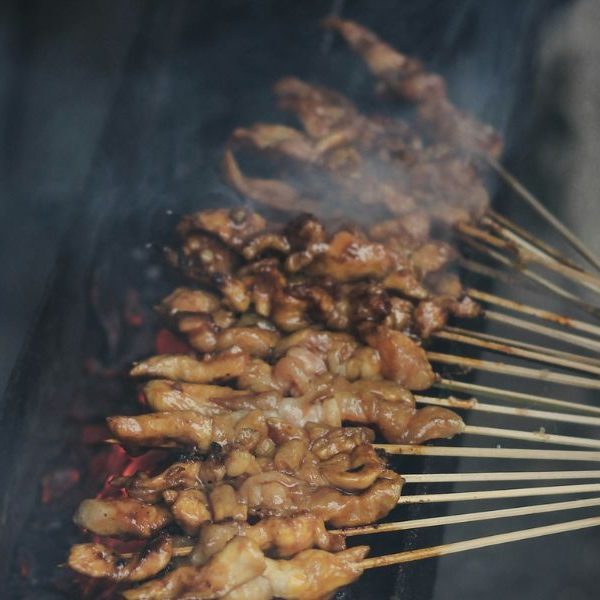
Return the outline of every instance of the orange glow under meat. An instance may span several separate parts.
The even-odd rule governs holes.
[[[155,343],[156,354],[188,354],[193,352],[193,350],[187,343],[183,341],[167,329],[160,329],[156,336]]]

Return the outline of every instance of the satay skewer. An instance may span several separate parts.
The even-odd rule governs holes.
[[[536,344],[533,344],[510,338],[503,337],[487,333],[483,333],[476,330],[466,329],[447,325],[441,331],[457,334],[488,341],[498,343],[510,349],[514,347],[539,353],[545,354],[564,359],[577,363],[583,363],[600,368],[600,359],[588,356],[555,349]]]
[[[508,171],[494,158],[489,155],[481,155],[485,161],[505,182],[513,191],[530,206],[562,236],[586,261],[600,271],[600,260],[566,225],[546,208],[541,201],[534,196],[521,182]]]
[[[594,324],[564,316],[550,311],[531,306],[476,289],[472,288],[468,288],[466,292],[469,296],[476,300],[532,316],[536,317],[540,319],[552,322],[563,327],[593,334],[600,337],[600,327]]]
[[[583,377],[574,375],[560,373],[552,371],[518,366],[500,362],[479,359],[436,352],[427,352],[428,359],[432,362],[458,366],[470,369],[487,371],[516,377],[533,379],[541,381],[566,385],[588,389],[600,389],[600,379]]]
[[[596,293],[600,293],[600,278],[596,275],[563,264],[525,246],[513,238],[509,240],[499,237],[477,225],[466,223],[460,223],[455,226],[462,235],[487,245],[496,250],[505,251],[510,255],[505,257],[521,270],[526,265],[537,265],[562,276]]]
[[[600,414],[600,407],[592,406],[581,403],[572,402],[549,397],[532,394],[501,388],[497,388],[439,377],[433,386],[437,388],[471,394],[476,394],[487,397],[505,400],[537,404],[560,407],[567,410],[592,414]]]
[[[600,526],[600,517],[582,519],[515,531],[436,546],[365,559],[359,564],[365,569],[387,566],[429,558],[441,556],[474,549],[478,549],[501,544],[529,539]]]
[[[576,269],[583,271],[582,267],[566,256],[561,252],[530,232],[524,229],[511,220],[492,209],[488,209],[487,214],[481,219],[484,224],[489,225],[509,239],[518,240],[524,244],[528,244],[530,249],[536,249],[546,256],[553,258],[558,262]]]
[[[439,493],[427,494],[409,495],[401,496],[398,501],[398,505],[412,504],[487,500],[492,499],[517,498],[542,496],[600,492],[600,483],[594,483],[590,484],[558,485],[551,486],[526,487],[506,489],[484,490],[461,492]]]
[[[408,456],[427,456],[500,459],[534,460],[600,462],[600,452],[596,451],[532,449],[518,448],[441,446],[418,446],[406,444],[374,444],[374,447],[383,450],[388,454]]]
[[[589,479],[600,479],[600,470],[570,470],[568,471],[524,471],[484,472],[438,473],[427,473],[401,474],[406,484],[427,483],[462,483],[508,481],[564,480]]]
[[[505,267],[516,272],[521,276],[535,283],[542,288],[551,292],[560,298],[568,300],[581,309],[596,317],[600,314],[600,307],[586,302],[580,297],[551,281],[547,278],[536,272],[522,265],[500,253],[464,234],[459,235],[468,246],[481,254],[490,258]]]
[[[547,421],[563,422],[591,426],[600,426],[600,417],[594,417],[583,415],[576,415],[551,411],[544,411],[527,409],[479,402],[476,398],[472,398],[464,400],[452,397],[448,398],[438,398],[420,395],[416,395],[415,399],[417,403],[458,409],[471,410],[490,413],[508,415],[516,417],[541,419]]]
[[[503,509],[482,511],[450,515],[384,523],[378,523],[371,525],[357,527],[328,530],[331,534],[339,534],[348,537],[355,537],[363,535],[373,535],[385,533],[456,524],[469,523],[513,517],[525,516],[600,506],[600,497],[587,499],[548,503]],[[184,557],[192,553],[194,546],[181,546],[173,549],[172,557]],[[126,558],[132,557],[133,553],[123,553],[121,557]]]
[[[495,311],[489,310],[485,310],[482,316],[488,320],[501,323],[530,332],[541,334],[554,340],[585,348],[596,352],[600,352],[600,341],[567,332],[560,331],[554,328],[534,323],[530,321]]]
[[[468,331],[458,333],[450,330],[447,329],[438,331],[433,334],[435,338],[448,340],[482,348],[498,353],[561,367],[593,374],[600,375],[600,367],[583,361],[566,358],[552,354],[539,351],[534,351],[490,340],[483,339],[476,335],[469,335]]]

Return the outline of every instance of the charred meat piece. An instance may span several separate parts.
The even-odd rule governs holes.
[[[250,359],[247,353],[239,351],[221,353],[201,361],[186,355],[157,355],[135,365],[129,374],[133,377],[150,378],[164,378],[192,383],[208,383],[214,381],[231,379],[242,375],[247,367]]]
[[[109,498],[107,499],[86,499],[80,505],[74,517],[74,522],[81,527],[99,535],[108,536],[128,536],[140,538],[149,538],[168,524],[172,519],[170,512],[165,507],[151,505],[132,498]]]
[[[263,231],[266,227],[266,220],[257,213],[241,208],[205,210],[185,216],[180,222],[176,231],[183,237],[194,231],[202,231],[210,233],[217,237],[225,244],[235,249],[240,249],[251,238]]]
[[[146,580],[156,575],[170,563],[173,553],[173,541],[168,535],[162,535],[152,540],[142,551],[126,556],[122,556],[101,543],[76,544],[71,549],[68,560],[68,566],[75,571],[89,577],[109,579],[115,581],[130,581],[134,582]]]
[[[198,566],[206,563],[208,559],[221,550],[233,537],[242,536],[248,537],[264,551],[269,550],[279,557],[290,557],[301,551],[315,547],[329,551],[339,551],[344,549],[345,543],[343,535],[330,533],[326,530],[322,520],[311,514],[304,514],[289,518],[271,517],[259,521],[253,525],[238,522],[215,524],[208,524],[202,527],[198,540],[190,558],[192,564]]]
[[[440,76],[427,72],[420,61],[408,57],[402,54],[381,40],[369,30],[352,21],[331,17],[324,22],[326,26],[337,31],[363,59],[372,73],[382,81],[388,90],[404,100],[416,104],[420,121],[438,138],[465,150],[488,153],[493,157],[498,157],[503,149],[500,135],[490,127],[467,116],[452,105],[448,99],[445,83]]]
[[[305,550],[288,560],[266,558],[258,546],[247,537],[236,536],[204,565],[196,567],[190,566],[180,567],[162,578],[147,583],[140,587],[126,591],[124,595],[127,600],[174,600],[186,598],[197,600],[223,598],[230,600],[269,600],[274,597],[289,600],[318,600],[334,592],[337,588],[350,583],[360,576],[362,570],[359,562],[367,555],[368,547],[360,546],[334,554],[323,550]]]

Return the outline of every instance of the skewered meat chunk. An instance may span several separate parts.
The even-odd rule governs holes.
[[[157,379],[147,382],[142,388],[145,400],[152,410],[158,412],[174,410],[193,410],[197,408],[200,402],[205,402],[215,398],[247,394],[246,392],[225,386],[205,384],[192,384],[176,381]],[[222,414],[222,410],[215,406],[214,414]]]
[[[162,301],[158,308],[159,312],[172,316],[178,313],[206,313],[210,314],[216,311],[220,308],[220,299],[215,295],[203,290],[197,290],[181,287],[174,291]]]
[[[90,577],[109,579],[115,581],[143,581],[156,575],[170,563],[173,553],[173,539],[166,535],[161,535],[153,540],[141,551],[128,556],[121,556],[103,544],[97,543],[75,544],[71,549],[68,560],[69,567],[77,572]]]
[[[236,536],[204,565],[198,567],[182,566],[162,578],[147,583],[138,588],[128,590],[123,594],[127,600],[145,600],[212,599],[216,598],[266,600],[273,598],[292,600],[318,600],[329,595],[337,589],[354,581],[362,572],[360,561],[367,555],[368,547],[360,546],[334,554],[321,550],[305,550],[288,560],[266,558],[257,545],[246,537]]]
[[[190,557],[190,562],[196,566],[205,564],[208,559],[222,549],[234,536],[246,536],[256,543],[264,551],[269,550],[279,557],[290,557],[301,551],[314,547],[329,551],[339,551],[345,548],[345,540],[343,535],[329,533],[325,528],[323,521],[311,514],[302,514],[290,518],[270,517],[259,521],[253,525],[243,522],[238,522],[215,524],[208,524],[202,527],[198,540]]]
[[[248,365],[249,359],[248,354],[238,351],[232,351],[221,353],[202,361],[186,355],[157,355],[136,364],[130,372],[131,377],[157,378],[165,378],[192,383],[208,383],[214,381],[230,379],[242,375]]]
[[[177,230],[181,236],[185,236],[191,232],[198,230],[210,233],[217,237],[225,244],[235,249],[239,249],[251,238],[263,231],[266,227],[266,220],[257,213],[240,207],[233,209],[222,209],[206,210],[185,216],[178,225]]]
[[[260,550],[250,539],[238,536],[228,543],[222,551],[213,556],[209,562],[200,568],[189,566],[180,567],[160,579],[149,582],[137,588],[125,591],[123,595],[128,600],[178,600],[186,598],[199,600],[206,599],[221,598],[231,591],[262,574],[266,567],[264,555]]]
[[[384,377],[398,383],[411,390],[421,390],[429,388],[434,380],[434,375],[425,353],[422,348],[405,335],[382,325],[366,335],[368,344],[376,349],[380,357],[381,373]]]
[[[74,522],[81,527],[99,535],[110,536],[131,536],[139,538],[148,538],[168,524],[172,519],[170,512],[163,507],[149,504],[130,498],[109,498],[107,499],[86,499],[80,505],[74,517]]]
[[[253,448],[267,435],[266,416],[259,410],[243,410],[236,412],[229,412],[213,416],[208,416],[194,410],[161,412],[134,416],[115,416],[107,418],[107,423],[112,433],[125,445],[158,446],[177,444],[195,447],[202,451],[207,451],[213,443],[221,444],[236,443],[244,447]]]
[[[500,135],[490,127],[467,116],[450,103],[447,97],[446,87],[441,76],[427,72],[420,61],[405,56],[388,45],[367,29],[352,21],[331,17],[324,22],[326,26],[337,31],[365,61],[368,67],[385,85],[390,91],[407,101],[417,104],[419,118],[436,137],[466,150],[488,153],[493,157],[498,157],[503,149]]]
[[[365,239],[346,231],[341,231],[333,237],[329,244],[327,251],[316,258],[308,268],[311,273],[322,276],[328,276],[337,281],[349,281],[371,277],[383,277],[392,269],[393,261],[383,245],[369,242]]]

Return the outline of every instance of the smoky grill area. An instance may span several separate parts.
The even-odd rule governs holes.
[[[573,3],[558,0],[502,1],[324,1],[117,2],[46,2],[4,2],[1,37],[6,66],[0,109],[2,117],[3,220],[0,224],[0,269],[6,276],[0,307],[6,358],[0,368],[6,374],[14,359],[13,347],[29,332],[0,405],[0,517],[0,598],[48,600],[114,597],[111,587],[84,584],[61,566],[71,544],[83,539],[71,517],[81,499],[96,495],[107,475],[147,461],[101,443],[108,434],[102,425],[105,415],[137,412],[136,387],[125,378],[128,364],[152,352],[161,341],[161,326],[152,306],[183,280],[166,266],[161,256],[180,214],[204,208],[245,203],[221,182],[220,159],[228,133],[237,126],[258,122],[292,122],[275,108],[270,89],[278,77],[293,75],[336,88],[352,97],[364,110],[381,110],[367,72],[344,46],[319,27],[319,21],[333,10],[365,24],[393,44],[422,59],[447,77],[454,102],[505,132],[508,164],[520,175],[540,138],[540,122],[561,129],[550,108],[531,101],[540,32]],[[538,543],[528,565],[522,562],[528,551],[502,547],[475,557],[454,557],[446,568],[438,559],[367,572],[353,587],[338,594],[339,599],[439,600],[480,597],[536,600],[548,596],[548,584],[573,598],[594,598],[597,556],[580,550],[597,547],[598,533],[589,532]],[[435,528],[368,538],[374,556],[444,542],[444,531]],[[456,459],[410,461],[409,471],[456,470]],[[439,515],[444,509],[417,505],[395,510],[393,520]],[[494,199],[508,215],[516,212],[515,200],[500,188]],[[483,529],[463,529],[463,537],[482,535]],[[529,162],[528,182],[541,174]],[[397,458],[392,467],[401,473],[406,464]],[[424,493],[430,488],[421,484],[412,491]],[[492,572],[506,576],[502,586]],[[535,587],[546,577],[552,583]]]

